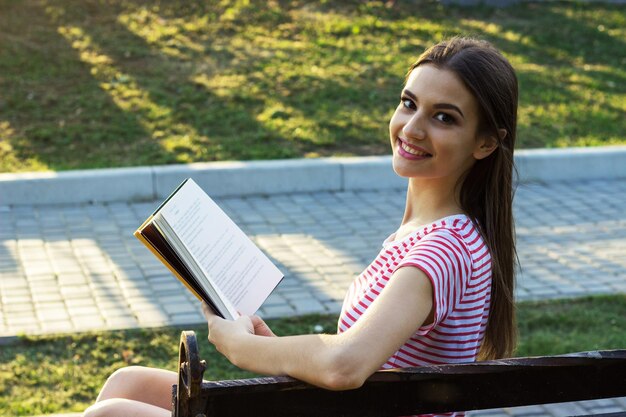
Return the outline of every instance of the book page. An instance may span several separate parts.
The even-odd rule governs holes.
[[[159,213],[175,232],[204,273],[209,279],[212,285],[225,301],[225,305],[231,304],[235,311],[248,315],[254,314],[284,276],[267,257],[195,182],[189,179],[161,209]]]

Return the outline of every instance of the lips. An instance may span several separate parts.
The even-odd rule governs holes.
[[[398,148],[403,157],[407,157],[411,159],[420,159],[425,158],[432,157],[432,155],[423,149],[417,146],[410,144],[399,138],[398,139]]]

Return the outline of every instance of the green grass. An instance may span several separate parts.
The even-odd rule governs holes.
[[[388,8],[383,1],[275,1],[255,0],[190,2],[181,0],[165,2],[138,0],[4,0],[0,5],[0,171],[8,172],[179,163],[199,161],[387,154],[387,122],[396,103],[406,68],[425,47],[449,35],[470,34],[495,42],[517,69],[521,86],[519,148],[624,143],[626,100],[626,10],[622,5],[570,2],[526,3],[507,8],[445,6],[430,0],[399,2]]]
[[[0,416],[20,416],[60,412],[81,411],[93,401],[106,377],[115,370],[126,365],[143,365],[175,370],[177,365],[179,336],[182,328],[160,328],[41,337],[21,337],[17,342],[0,348]],[[520,335],[518,356],[548,355],[590,350],[626,348],[626,295],[546,302],[520,303],[518,307]],[[201,358],[207,359],[208,367],[204,378],[216,380],[249,377],[253,375],[233,367],[206,342],[207,333],[205,326],[186,326],[197,333]],[[336,318],[331,316],[307,316],[303,317],[269,321],[271,326],[279,335],[311,333],[317,325],[322,325],[324,332],[333,333],[336,327]]]
[[[532,356],[560,354],[579,351],[610,349],[626,349],[626,295],[622,295],[582,298],[580,299],[539,302],[524,302],[519,305],[518,316],[520,340],[517,351],[517,356]]]

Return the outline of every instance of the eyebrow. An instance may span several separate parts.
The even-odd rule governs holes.
[[[457,112],[464,118],[464,114],[463,113],[458,106],[448,103],[438,103],[433,106],[433,107],[437,109],[446,109],[453,110]],[[406,89],[402,90],[402,94],[407,96],[413,100],[418,101],[416,96],[413,93]]]

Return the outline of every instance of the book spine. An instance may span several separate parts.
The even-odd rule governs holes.
[[[203,301],[202,297],[188,284],[186,280],[182,278],[178,272],[172,266],[153,246],[141,233],[139,229],[133,233],[135,237],[141,241],[161,262],[165,265],[176,278],[181,282],[195,295],[198,300]]]

